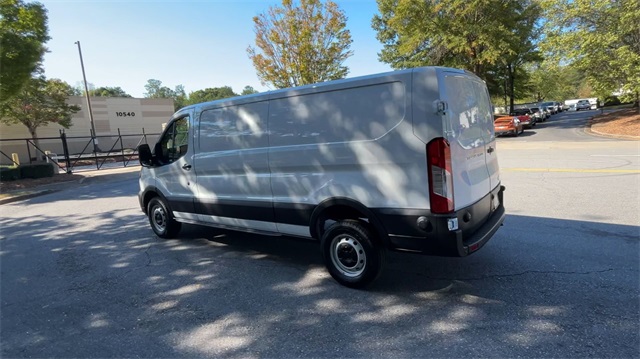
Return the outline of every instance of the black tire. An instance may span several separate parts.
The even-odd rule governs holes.
[[[159,237],[168,239],[171,238],[175,238],[181,228],[181,223],[176,221],[175,220],[172,213],[165,202],[159,197],[154,197],[149,202],[147,208],[147,212],[150,225],[155,234]]]
[[[321,246],[326,267],[333,278],[341,284],[353,288],[362,288],[374,281],[381,274],[384,264],[384,249],[375,241],[373,232],[364,224],[355,220],[341,220],[330,226],[321,238]]]

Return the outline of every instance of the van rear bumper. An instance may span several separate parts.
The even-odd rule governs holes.
[[[390,250],[407,250],[429,255],[460,257],[466,256],[482,248],[489,240],[503,223],[506,215],[503,199],[504,186],[499,186],[477,202],[467,207],[447,215],[439,215],[431,214],[429,210],[408,209],[404,210],[392,209],[383,209],[373,210],[387,231],[389,238]],[[458,229],[449,230],[449,225],[452,219],[457,219]]]

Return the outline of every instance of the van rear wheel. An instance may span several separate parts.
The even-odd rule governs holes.
[[[353,288],[361,288],[373,282],[381,273],[384,260],[384,250],[373,241],[374,233],[363,224],[355,220],[342,220],[333,224],[324,234],[321,239],[321,246],[326,267],[333,278],[343,285]]]
[[[161,238],[174,238],[179,232],[181,228],[181,223],[176,221],[173,216],[165,202],[159,197],[154,197],[149,202],[147,209],[148,218],[152,229],[157,236]]]

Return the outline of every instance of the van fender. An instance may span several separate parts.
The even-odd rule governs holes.
[[[390,243],[387,231],[374,213],[361,203],[352,199],[345,197],[332,197],[324,200],[318,204],[312,213],[310,219],[310,230],[312,238],[320,239],[324,230],[320,225],[326,219],[327,215],[326,215],[331,209],[340,207],[349,210],[344,214],[349,218],[356,219],[353,217],[367,218],[370,225],[372,226],[379,236],[384,247],[388,248]],[[357,217],[353,215],[357,213]]]
[[[145,215],[148,215],[147,210],[147,206],[152,197],[159,196],[165,203],[170,211],[172,212],[169,201],[167,199],[157,187],[153,186],[148,186],[139,196],[140,205]]]

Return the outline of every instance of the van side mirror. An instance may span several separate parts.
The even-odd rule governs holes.
[[[138,146],[138,155],[141,166],[145,167],[149,167],[153,165],[153,156],[150,148],[148,144],[142,144]]]

